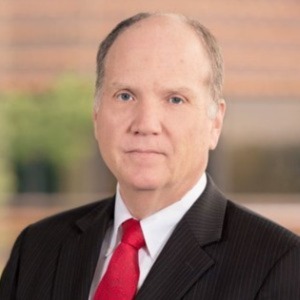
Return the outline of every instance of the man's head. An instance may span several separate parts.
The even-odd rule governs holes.
[[[103,74],[98,80],[99,100],[94,113],[95,135],[104,160],[119,182],[122,195],[126,199],[126,195],[135,192],[153,192],[157,199],[161,196],[164,200],[159,204],[163,207],[179,198],[194,185],[205,170],[208,160],[208,151],[216,147],[221,130],[225,107],[224,101],[218,97],[220,89],[212,89],[213,74],[211,56],[199,35],[183,17],[174,15],[163,15],[159,14],[144,17],[121,32],[107,48],[106,55],[98,54],[98,59],[102,59],[102,68],[97,71]]]
[[[223,75],[224,70],[223,61],[219,46],[215,38],[206,27],[202,25],[199,21],[187,17],[183,15],[173,15],[174,16],[180,19],[189,26],[196,33],[207,52],[208,57],[210,61],[211,67],[210,81],[212,97],[216,102],[222,97]],[[147,18],[155,16],[164,15],[164,14],[152,13],[139,13],[119,23],[105,38],[100,45],[97,55],[97,75],[95,87],[96,101],[99,101],[98,93],[101,88],[105,72],[105,59],[110,48],[120,34],[135,24]],[[166,16],[173,16],[170,14],[165,14]]]

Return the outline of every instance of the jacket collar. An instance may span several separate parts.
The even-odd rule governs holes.
[[[214,265],[214,261],[205,251],[204,247],[221,239],[227,200],[217,189],[209,175],[207,185],[203,193],[181,220],[177,226],[149,273],[144,283],[136,296],[136,300],[165,299],[180,299],[195,282],[210,268]],[[113,220],[114,208],[114,197],[100,202],[84,216],[77,220],[69,237],[62,246],[57,264],[57,270],[53,294],[53,299],[61,300],[66,299],[87,299],[102,243],[107,229]]]
[[[180,299],[195,282],[210,268],[214,265],[214,260],[205,252],[205,246],[217,242],[221,239],[224,220],[227,202],[224,196],[218,190],[208,175],[208,182],[204,192],[186,214],[179,223],[153,266],[143,284],[137,294],[136,300],[165,299]]]
[[[68,237],[64,242],[61,248],[57,263],[56,277],[55,279],[52,299],[60,300],[71,299],[88,299],[89,292],[97,263],[102,243],[107,229],[113,217],[114,205],[114,198],[101,201],[85,215],[76,221],[72,228]]]

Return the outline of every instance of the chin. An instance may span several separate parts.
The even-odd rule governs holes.
[[[155,178],[146,177],[142,178],[135,178],[131,180],[127,180],[127,185],[132,187],[132,189],[139,191],[151,191],[159,189],[161,186],[161,182],[157,177]]]

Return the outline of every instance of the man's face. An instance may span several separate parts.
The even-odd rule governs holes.
[[[105,67],[105,75],[101,92],[99,105],[94,114],[95,135],[104,160],[119,182],[121,191],[144,191],[165,192],[180,196],[194,185],[206,168],[208,160],[208,151],[216,146],[221,128],[225,108],[223,102],[219,105],[219,109],[214,118],[209,116],[208,111],[213,104],[207,83],[210,70],[208,58],[198,38],[190,28],[177,19],[162,17],[152,17],[134,25],[119,36],[110,49],[106,58]]]

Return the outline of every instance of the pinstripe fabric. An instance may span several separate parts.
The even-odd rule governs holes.
[[[300,238],[277,225],[227,200],[217,189],[209,177],[207,187],[199,199],[181,220],[148,275],[135,300],[174,300],[178,299],[191,300],[201,299],[216,300],[254,299],[291,300],[300,300]],[[61,214],[32,225],[21,234],[16,243],[0,284],[0,300],[25,300],[49,299],[60,300],[80,300],[87,299],[102,240],[107,227],[113,216],[114,199],[109,199]]]
[[[112,220],[114,203],[110,200],[90,205],[46,219],[31,226],[23,231],[16,243],[9,261],[3,273],[0,286],[0,300],[8,299],[33,300],[41,299],[45,300],[52,299],[58,300],[77,299],[88,299],[89,290],[98,256],[101,243],[110,220]]]

